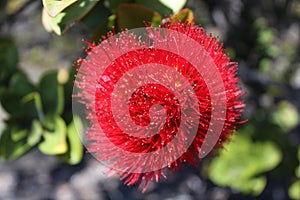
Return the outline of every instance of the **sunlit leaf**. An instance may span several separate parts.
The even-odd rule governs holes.
[[[178,12],[183,8],[186,3],[187,0],[159,0],[162,4],[166,5],[168,8],[172,9],[173,13],[177,13]]]
[[[17,142],[23,139],[28,135],[28,131],[25,129],[21,130],[14,127],[13,126],[11,133],[11,137],[13,142]]]
[[[60,13],[66,8],[76,2],[78,0],[43,0],[43,5],[45,9],[49,15],[49,16],[54,17],[58,15]]]
[[[264,176],[260,175],[262,173],[273,169],[280,163],[281,159],[281,153],[279,149],[271,142],[258,142],[254,143],[248,138],[241,135],[237,135],[233,138],[233,142],[226,144],[224,148],[221,152],[219,156],[213,160],[210,166],[209,171],[209,176],[212,181],[219,185],[224,186],[229,186],[236,189],[248,194],[257,195],[261,193],[265,187],[266,181]]]
[[[40,141],[42,136],[43,130],[41,123],[37,120],[33,120],[30,132],[29,131],[29,135],[27,139],[27,143],[31,146],[37,145],[39,141]]]
[[[74,116],[73,120],[67,129],[67,136],[69,147],[68,151],[64,154],[58,156],[58,158],[69,163],[70,164],[74,165],[79,163],[82,159],[83,155],[83,146],[80,137],[81,132],[82,134],[83,129],[81,121],[79,117],[75,116]]]
[[[51,130],[44,130],[43,133],[43,140],[38,146],[41,152],[45,154],[53,155],[66,153],[68,149],[66,137],[67,135],[67,130],[66,125],[64,121],[61,117],[57,116],[53,116],[53,117],[48,116],[48,117],[45,122],[50,129]]]
[[[43,18],[42,16],[44,26],[46,30],[52,30],[58,35],[60,35],[66,31],[77,22],[81,20],[99,1],[81,0],[79,0],[74,3],[65,9],[56,16],[54,17],[49,16],[45,15],[48,13],[44,12],[43,14]]]
[[[300,180],[299,180],[295,182],[294,182],[290,187],[288,191],[289,196],[291,199],[298,200],[300,199]]]
[[[298,147],[298,158],[299,164],[295,171],[296,176],[300,179],[300,147]]]
[[[123,4],[118,7],[117,14],[117,20],[118,28],[121,29],[131,29],[145,26],[145,23],[151,23],[155,25],[157,25],[161,23],[161,16],[156,12],[148,8],[135,4]]]
[[[279,103],[276,109],[272,115],[272,118],[273,122],[280,126],[283,130],[288,131],[294,128],[298,125],[299,121],[299,114],[297,110],[297,108],[287,101],[283,101]]]
[[[46,8],[43,8],[42,13],[42,18],[41,18],[43,26],[47,32],[52,32],[53,30],[51,23],[52,23],[51,20],[51,18],[45,9]]]

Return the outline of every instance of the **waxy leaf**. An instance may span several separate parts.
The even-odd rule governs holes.
[[[28,135],[28,131],[26,129],[20,130],[14,127],[12,127],[11,137],[13,142],[17,142],[23,139]]]
[[[187,1],[188,0],[159,0],[162,4],[166,5],[168,8],[172,9],[172,10],[174,14],[178,12],[183,8]]]
[[[45,130],[44,128],[43,135],[43,140],[38,146],[41,152],[45,154],[53,155],[66,153],[68,149],[66,137],[67,131],[66,125],[64,121],[61,117],[57,116],[48,116],[46,120],[45,121],[47,128],[50,128],[50,130]]]
[[[29,117],[30,116],[35,116],[36,113],[33,102],[20,102],[23,97],[29,93],[34,92],[35,88],[29,81],[27,77],[23,73],[17,72],[11,78],[9,82],[8,89],[9,90],[4,90],[2,95],[1,103],[4,109],[9,113],[16,116],[20,116],[21,115]]]
[[[22,139],[15,141],[12,139],[12,135],[15,135],[14,131],[19,131],[18,129],[6,128],[3,132],[0,139],[0,159],[10,161],[10,160],[14,160],[18,158],[26,153],[32,148],[31,146],[27,144],[26,140]],[[25,131],[26,133],[26,130],[22,130]],[[23,135],[24,131],[22,134]]]
[[[48,114],[58,114],[58,115],[62,114],[64,105],[64,94],[63,87],[62,85],[58,83],[58,75],[59,75],[57,71],[49,71],[44,74],[41,78],[38,84],[38,90],[41,96],[42,103],[44,112]]]
[[[100,1],[102,2],[97,3],[93,8],[80,22],[80,23],[82,26],[90,31],[93,31],[103,24],[111,14],[110,10],[106,7],[105,6],[103,2],[105,1]],[[106,34],[110,29],[111,31],[111,27],[108,29],[106,29],[104,34],[102,35],[106,35]]]
[[[65,32],[72,26],[77,22],[81,20],[99,1],[81,0],[79,0],[74,3],[65,9],[56,16],[55,17],[51,17],[47,12],[48,11],[43,11],[42,20],[44,26],[47,31],[53,31],[58,35],[60,35]]]
[[[13,93],[18,95],[21,97],[22,97],[29,93],[34,91],[35,89],[34,85],[30,83],[27,77],[24,73],[18,72],[13,75],[9,83],[9,90]]]
[[[17,69],[17,65],[19,61],[18,52],[17,48],[12,39],[8,38],[0,38],[0,61],[1,65],[0,70],[0,85],[5,84],[7,83],[9,78]]]
[[[39,144],[37,143],[41,140],[43,132],[43,129],[41,124],[40,121],[36,120],[33,120],[30,132],[29,133],[27,140],[27,143],[31,146],[35,146],[33,145]]]
[[[67,138],[69,146],[68,150],[65,154],[59,155],[58,154],[58,158],[72,165],[78,164],[82,159],[83,155],[83,146],[81,141],[80,136],[82,133],[83,129],[81,121],[79,117],[75,116],[74,116],[73,120],[67,129]]]
[[[76,2],[78,0],[43,0],[43,5],[45,9],[49,15],[51,17],[55,17],[60,13],[66,8]]]

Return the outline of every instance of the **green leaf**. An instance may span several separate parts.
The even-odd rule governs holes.
[[[136,3],[152,10],[157,11],[160,15],[164,17],[168,17],[172,14],[172,10],[163,4],[158,0],[150,0],[152,1],[146,0],[136,0]]]
[[[58,15],[60,13],[65,9],[77,1],[78,0],[43,0],[43,5],[45,9],[49,15],[49,16],[54,17]]]
[[[13,40],[9,38],[0,38],[0,61],[1,65],[0,70],[0,84],[6,84],[8,81],[11,75],[15,73],[17,69],[17,65],[19,61],[18,52],[17,48]]]
[[[177,13],[178,12],[183,8],[187,1],[188,0],[171,0],[173,1],[169,0],[160,0],[161,3],[165,5],[169,8],[172,9],[173,13]]]
[[[261,30],[258,35],[258,38],[257,39],[259,43],[263,46],[267,46],[272,44],[276,37],[276,31],[274,29],[268,28],[264,28],[266,29]]]
[[[295,182],[294,182],[290,187],[288,191],[289,196],[291,199],[298,200],[300,199],[300,180],[299,180]]]
[[[25,96],[25,95],[34,91],[35,89],[35,88],[29,81],[27,77],[24,73],[18,72],[12,76],[12,77],[9,84],[9,88],[12,93],[15,94],[19,95],[21,97]]]
[[[2,98],[2,97],[5,92],[6,88],[5,90],[5,87],[0,86],[0,103]]]
[[[44,112],[50,114],[61,114],[63,110],[64,102],[64,95],[63,86],[58,83],[58,72],[56,71],[49,71],[42,76],[38,84],[38,90],[41,96],[43,107]]]
[[[9,113],[15,116],[19,116],[28,117],[36,116],[36,113],[34,105],[32,102],[20,102],[20,101],[23,97],[29,93],[34,92],[35,88],[29,81],[27,77],[23,73],[17,72],[12,77],[9,82],[8,89],[9,90],[4,90],[2,95],[3,95],[1,99],[1,103],[4,109]]]
[[[42,13],[42,17],[41,19],[43,27],[44,27],[47,32],[51,32],[53,31],[51,18],[47,12],[45,8],[43,8]]]
[[[37,120],[33,120],[32,123],[31,129],[29,133],[29,135],[27,139],[27,143],[31,146],[34,146],[41,140],[43,132],[42,124]]]
[[[66,129],[66,125],[64,121],[61,117],[57,116],[48,116],[45,121],[47,128],[50,127],[50,130],[44,130],[43,135],[43,140],[38,146],[41,152],[45,154],[53,155],[66,153],[68,149],[66,138],[67,131]]]
[[[295,173],[298,179],[299,178],[300,180],[300,163],[299,166],[296,168]]]
[[[274,169],[280,162],[282,158],[280,150],[273,143],[269,142],[260,142],[254,143],[248,138],[242,135],[235,135],[233,142],[225,144],[223,152],[221,150],[219,157],[214,159],[209,167],[209,176],[212,181],[219,185],[224,186],[229,186],[247,194],[257,195],[261,193],[265,187],[266,181],[264,176],[260,175],[262,173]]]
[[[123,4],[118,7],[117,12],[117,20],[118,28],[121,29],[132,29],[145,26],[144,22],[149,22],[153,24],[153,25],[157,25],[160,24],[162,19],[160,15],[156,12],[148,8],[135,4]]]
[[[94,31],[96,29],[107,20],[107,19],[111,14],[111,13],[108,8],[105,7],[103,1],[102,1],[97,4],[93,8],[80,22],[80,23],[82,26],[90,31]],[[111,29],[111,28],[112,27],[108,28]]]
[[[82,123],[79,117],[75,116],[74,116],[73,120],[67,129],[67,137],[69,145],[68,151],[64,154],[60,155],[58,155],[58,158],[72,165],[78,164],[82,159],[83,155],[83,146],[80,137],[80,133],[81,135],[83,130]]]
[[[115,14],[117,9],[119,6],[120,5],[126,3],[134,3],[134,1],[132,0],[108,0],[108,6],[111,11],[111,12]]]
[[[42,16],[43,24],[44,26],[47,31],[53,31],[58,35],[60,35],[65,32],[72,26],[77,22],[81,20],[99,1],[81,0],[79,0],[75,2],[75,3],[68,7],[56,16],[52,17],[47,14],[47,12],[43,12],[43,18]]]
[[[6,112],[8,112],[15,120],[15,118],[21,120],[22,123],[27,123],[25,122],[33,118],[37,117],[37,113],[34,102],[33,101],[25,102],[22,101],[23,96],[22,98],[21,96],[10,91],[5,91],[2,97],[1,102],[2,106]]]
[[[13,142],[17,142],[23,139],[28,135],[28,131],[26,129],[20,130],[14,127],[13,126],[11,133],[11,137]]]
[[[0,139],[0,159],[8,161],[14,160],[18,158],[28,152],[32,147],[25,142],[27,141],[23,139],[18,141],[13,141],[12,138],[13,130],[10,128],[8,128],[3,131],[3,132]]]
[[[300,147],[298,147],[298,158],[299,164],[295,171],[296,176],[300,179]]]
[[[272,121],[283,129],[284,131],[288,131],[294,128],[298,125],[299,121],[299,114],[297,110],[297,108],[287,101],[281,101],[278,105],[276,109],[273,113],[272,116]]]
[[[97,43],[97,41],[98,43],[100,39],[101,41],[102,36],[106,36],[109,31],[111,31],[112,27],[115,26],[116,16],[117,15],[112,15],[108,17],[107,20],[98,26],[93,33],[92,40]]]

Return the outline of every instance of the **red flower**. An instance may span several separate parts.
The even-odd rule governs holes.
[[[146,28],[146,40],[138,39],[134,33],[124,32],[117,36],[111,35],[99,45],[90,45],[87,59],[80,60],[80,68],[77,76],[76,85],[81,91],[78,95],[87,108],[87,117],[91,125],[87,133],[88,149],[99,160],[105,163],[112,174],[118,173],[127,185],[132,185],[139,182],[142,187],[146,188],[148,181],[160,180],[161,176],[165,177],[166,168],[171,171],[176,170],[185,162],[195,165],[213,149],[220,148],[238,124],[244,105],[240,98],[243,94],[238,85],[238,80],[236,76],[237,64],[231,62],[219,43],[214,37],[206,35],[205,31],[199,26],[184,24],[177,22],[173,24],[167,23],[158,29]]]

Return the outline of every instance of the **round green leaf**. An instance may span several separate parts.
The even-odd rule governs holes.
[[[291,185],[288,191],[289,196],[291,199],[298,200],[300,199],[300,180],[297,181]]]
[[[299,114],[297,110],[297,108],[287,101],[281,101],[278,105],[275,111],[273,112],[272,117],[272,121],[276,124],[280,126],[284,131],[288,131],[294,128],[298,125],[299,121]]]

